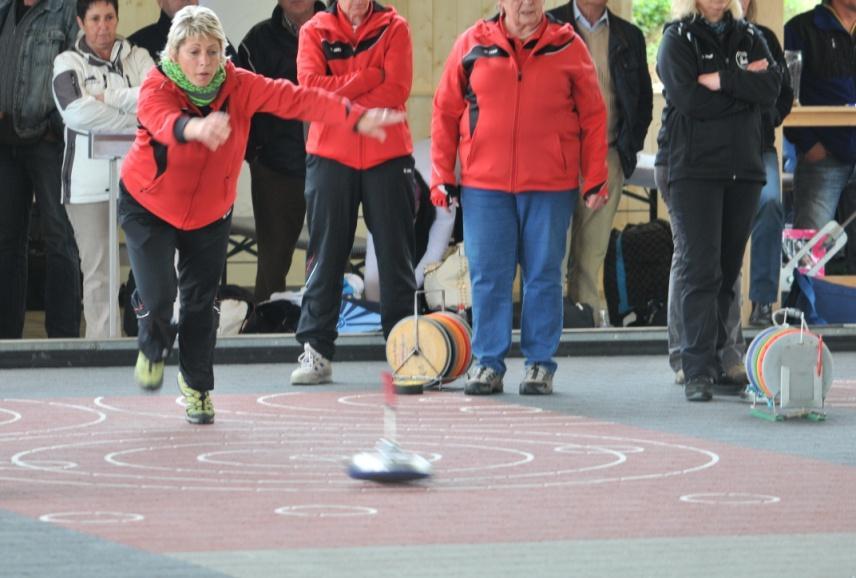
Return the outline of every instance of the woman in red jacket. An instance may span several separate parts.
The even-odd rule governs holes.
[[[414,184],[411,134],[405,122],[390,128],[384,142],[372,141],[341,127],[312,123],[306,142],[307,162],[306,191],[309,255],[306,284],[296,338],[305,347],[298,366],[291,374],[292,385],[311,385],[331,382],[345,267],[352,247],[360,204],[367,227],[374,238],[379,271],[381,326],[387,336],[397,322],[412,312],[415,281],[412,260],[414,245],[413,217],[417,195]],[[337,0],[328,10],[318,13],[300,29],[297,69],[299,85],[326,89],[366,107],[383,107],[404,113],[412,82],[412,46],[407,23],[394,9],[369,0]]]
[[[213,352],[218,321],[215,299],[225,260],[237,181],[253,113],[262,112],[344,127],[383,140],[385,125],[401,123],[404,116],[391,110],[369,110],[322,91],[297,87],[286,80],[272,80],[235,67],[225,57],[226,39],[216,14],[204,7],[188,6],[175,15],[160,65],[149,73],[141,88],[138,111],[139,126],[136,139],[122,166],[119,214],[137,287],[132,299],[139,322],[139,353],[134,376],[140,386],[152,391],[162,386],[164,361],[178,331],[180,357],[178,383],[186,402],[186,420],[196,424],[213,423],[214,411],[209,393],[213,386]],[[177,328],[170,322],[177,287],[180,291],[181,305]],[[178,251],[178,280],[173,262]]]
[[[458,190],[454,172],[456,156],[460,157],[465,250],[469,261],[473,302],[473,351],[479,362],[471,369],[464,392],[473,395],[503,392],[504,359],[511,345],[512,311],[512,287],[517,265],[521,265],[523,285],[521,348],[527,368],[519,388],[520,394],[550,394],[557,365],[553,359],[562,330],[562,264],[565,253],[567,230],[580,188],[589,208],[598,209],[606,202],[606,111],[591,58],[585,45],[569,25],[563,25],[544,15],[544,0],[499,0],[500,12],[495,18],[479,22],[459,36],[449,57],[435,98],[432,122],[432,202],[446,207]]]

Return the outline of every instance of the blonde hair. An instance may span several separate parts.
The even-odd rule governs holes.
[[[672,0],[672,13],[674,18],[679,19],[694,15],[701,16],[701,12],[698,8],[696,0]],[[741,19],[743,16],[742,6],[740,0],[730,0],[727,10],[731,12],[732,16],[736,19]]]
[[[225,52],[227,41],[222,25],[215,13],[207,7],[188,5],[177,12],[173,18],[162,57],[166,56],[173,60],[177,58],[177,53],[182,44],[190,38],[206,38],[218,40],[220,46],[220,65],[225,64],[226,58]]]

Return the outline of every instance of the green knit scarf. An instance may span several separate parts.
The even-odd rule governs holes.
[[[217,96],[226,76],[224,67],[220,66],[209,84],[204,87],[197,86],[188,79],[178,64],[168,58],[164,57],[161,61],[161,68],[165,75],[187,94],[192,103],[201,107],[210,105]]]

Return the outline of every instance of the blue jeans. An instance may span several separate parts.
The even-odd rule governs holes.
[[[805,161],[803,155],[798,158],[794,176],[794,228],[819,229],[835,218],[836,210],[840,203],[845,212],[856,210],[856,163],[845,163],[830,155],[814,164]],[[847,249],[847,273],[856,273],[856,221],[846,228],[848,236]],[[845,214],[841,218],[846,219],[849,215]]]
[[[751,237],[750,291],[749,295],[752,302],[762,304],[772,304],[778,300],[778,293],[782,254],[781,246],[784,223],[784,214],[781,199],[781,192],[777,153],[773,150],[764,153],[767,183],[762,189],[757,212],[755,216]]]
[[[522,282],[521,349],[527,365],[538,364],[555,373],[557,366],[553,358],[558,346],[562,330],[562,270],[568,228],[578,196],[577,190],[554,192],[531,192],[514,194],[498,191],[463,187],[462,194],[465,251],[468,258],[473,300],[473,353],[481,365],[487,366],[504,375],[506,369],[504,360],[511,346],[512,318],[512,291],[517,265],[521,266]]]
[[[22,336],[26,308],[28,264],[29,225],[34,193],[40,219],[46,254],[45,307],[45,329],[50,338],[79,337],[81,317],[81,286],[79,258],[73,230],[66,212],[61,204],[61,171],[63,155],[63,143],[42,140],[31,144],[19,145],[0,145],[0,258],[0,339],[16,339]]]

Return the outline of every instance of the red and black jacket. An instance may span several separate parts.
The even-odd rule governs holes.
[[[405,111],[412,84],[412,45],[408,24],[394,9],[375,2],[367,19],[354,29],[336,3],[326,11],[317,14],[301,28],[297,62],[298,80],[301,85],[329,90],[367,108],[387,108]],[[386,128],[387,138],[382,142],[356,134],[343,127],[313,123],[309,131],[306,146],[306,152],[334,160],[356,169],[371,168],[388,160],[410,154],[412,150],[412,141],[408,125],[404,123]]]
[[[454,170],[457,155],[461,159],[461,181],[464,186],[517,193],[530,191],[589,190],[607,180],[606,111],[593,63],[584,42],[569,25],[559,23],[549,15],[540,31],[525,43],[519,58],[498,17],[480,21],[461,35],[454,45],[435,96],[431,130],[432,186],[455,183]]]
[[[246,146],[252,116],[257,112],[266,112],[285,118],[296,118],[341,126],[344,132],[352,133],[365,109],[326,92],[297,86],[285,80],[273,80],[239,68],[226,61],[226,79],[216,99],[204,111],[191,103],[186,94],[157,68],[152,69],[141,86],[138,109],[139,126],[134,143],[122,166],[121,179],[127,191],[146,209],[161,219],[182,230],[191,230],[203,227],[228,214],[235,200],[237,182]],[[194,117],[199,117],[214,111],[229,113],[231,136],[219,149],[211,151],[199,142],[187,142],[184,138],[184,127]]]

